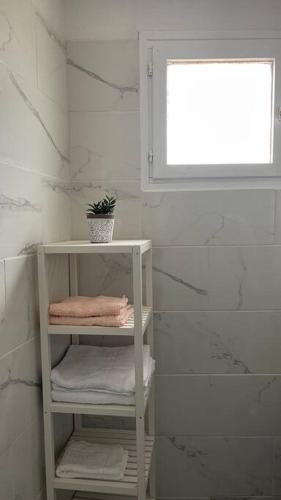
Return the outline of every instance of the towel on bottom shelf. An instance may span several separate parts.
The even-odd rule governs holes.
[[[98,444],[81,439],[71,438],[68,442],[59,460],[56,470],[56,476],[63,478],[85,478],[92,479],[119,480],[123,478],[127,463],[128,457],[128,451],[124,449],[121,445],[115,444],[116,445]]]
[[[101,347],[85,345],[71,345],[62,361],[52,370],[51,379],[54,389],[59,388],[63,390],[76,391],[85,390],[111,392],[128,395],[133,395],[135,390],[135,370],[134,347],[133,345],[122,347]],[[150,355],[150,349],[148,345],[143,345],[143,370],[144,386],[147,386],[154,367],[154,363]]]

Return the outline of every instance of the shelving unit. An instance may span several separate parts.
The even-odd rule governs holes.
[[[115,495],[125,495],[127,499],[134,498],[142,500],[155,497],[153,448],[154,444],[154,384],[152,379],[146,398],[144,394],[143,377],[143,339],[149,345],[153,356],[152,273],[152,252],[150,240],[135,240],[131,241],[116,241],[106,244],[92,244],[82,241],[71,241],[40,245],[38,249],[38,265],[42,371],[46,475],[47,500],[57,500],[56,492],[61,489],[74,491],[72,499],[87,500],[114,500]],[[82,327],[49,325],[48,311],[49,305],[49,294],[47,262],[50,255],[64,254],[68,256],[69,272],[69,296],[78,295],[78,254],[95,254],[93,253],[122,254],[129,254],[132,259],[133,293],[134,316],[122,327]],[[79,344],[79,335],[108,335],[132,337],[134,341],[135,361],[135,405],[99,405],[66,403],[52,401],[50,376],[52,367],[51,352],[51,340],[54,335],[69,335],[72,343]],[[55,413],[64,413],[73,414],[73,437],[82,437],[101,443],[119,443],[130,452],[123,481],[88,480],[84,479],[64,479],[56,477],[56,461],[54,439],[54,417]],[[136,431],[129,431],[108,429],[82,428],[81,419],[82,414],[89,415],[103,415],[117,417],[135,417]],[[143,265],[145,274],[144,299],[145,305],[143,305]]]

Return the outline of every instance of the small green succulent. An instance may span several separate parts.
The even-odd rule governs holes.
[[[116,199],[117,198],[106,195],[106,197],[96,203],[90,203],[88,204],[88,208],[86,214],[89,215],[113,215],[116,204]]]

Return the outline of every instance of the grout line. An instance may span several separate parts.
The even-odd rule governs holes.
[[[7,357],[15,353],[15,351],[19,350],[23,348],[28,344],[37,340],[39,341],[39,331],[37,335],[34,335],[28,339],[10,350],[6,353],[0,356],[0,362],[4,360]]]
[[[262,247],[268,248],[269,247],[281,247],[281,243],[252,243],[248,244],[238,243],[220,244],[216,245],[214,244],[210,244],[204,245],[203,243],[201,244],[192,244],[186,245],[188,244],[182,245],[153,245],[152,247],[153,249],[164,248],[177,248],[179,249],[192,247],[193,248],[207,248],[205,249],[214,248],[237,247],[240,248]]]
[[[69,112],[69,114],[79,114],[77,113],[84,114],[100,114],[127,115],[136,114],[134,115],[139,115],[140,109],[130,110],[84,110],[74,110],[70,109]]]
[[[247,379],[252,378],[272,377],[277,378],[281,377],[281,372],[273,373],[252,373],[254,372],[248,373],[207,373],[180,373],[162,374],[158,374],[156,371],[155,376],[157,378],[180,378],[178,377],[187,378],[216,378],[214,377],[221,378],[243,378]]]
[[[153,313],[156,314],[169,313],[180,313],[178,314],[187,313],[215,313],[219,312],[224,313],[281,313],[281,308],[271,309],[266,309],[260,308],[262,309],[238,309],[240,310],[234,309],[186,309],[182,310],[170,309],[153,309]]]
[[[0,167],[9,168],[9,169],[13,168],[18,169],[24,172],[30,173],[40,177],[47,178],[58,181],[67,183],[70,182],[70,179],[61,177],[58,177],[50,174],[46,174],[39,171],[28,168],[23,166],[16,163],[12,160],[8,158],[2,158],[0,155]]]
[[[166,438],[171,436],[181,438],[179,437],[199,438],[216,439],[220,438],[241,439],[248,439],[252,440],[257,439],[273,439],[271,440],[279,439],[281,438],[281,434],[271,435],[259,435],[261,434],[253,435],[248,435],[240,434],[242,435],[224,434],[195,434],[197,433],[191,434],[177,434],[171,433],[163,434],[159,434],[155,433],[155,438]]]

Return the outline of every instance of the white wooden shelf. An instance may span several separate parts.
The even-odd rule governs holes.
[[[48,334],[53,335],[100,335],[102,336],[107,335],[134,336],[134,314],[127,322],[124,326],[120,327],[111,327],[89,326],[76,326],[48,325]],[[152,308],[148,306],[144,306],[142,313],[142,334],[144,334],[151,318],[152,312]]]
[[[57,500],[57,489],[73,490],[73,498],[79,498],[78,491],[82,492],[80,498],[102,500],[121,500],[116,495],[126,495],[128,500],[132,497],[142,500],[155,497],[154,474],[152,465],[154,425],[154,414],[153,375],[146,397],[143,385],[143,340],[150,346],[150,352],[153,357],[152,253],[151,240],[119,240],[104,244],[92,244],[87,241],[70,241],[47,244],[38,246],[38,265],[42,372],[44,420],[45,461],[47,500]],[[131,406],[125,405],[99,405],[59,402],[52,401],[52,390],[50,377],[52,366],[52,344],[55,335],[64,335],[73,344],[79,344],[79,335],[98,335],[127,336],[133,338],[135,367],[135,404]],[[50,290],[54,292],[50,267],[54,259],[53,255],[62,254],[68,257],[69,283],[68,296],[79,296],[78,278],[79,268],[79,254],[126,253],[131,257],[133,282],[133,298],[134,316],[122,327],[98,327],[49,325],[49,305],[52,300]],[[77,479],[64,479],[56,477],[54,418],[56,413],[73,414],[73,435],[98,442],[111,443],[119,443],[129,450],[129,458],[124,479],[120,481],[109,481]],[[134,417],[136,431],[123,431],[88,429],[83,428],[81,414],[120,417]],[[145,279],[145,286],[143,287],[143,275]]]
[[[151,249],[151,240],[114,240],[109,243],[91,243],[88,241],[71,241],[57,242],[48,244],[40,245],[39,248],[43,250],[47,254],[69,254],[73,253],[75,254],[112,253],[131,253],[133,249],[139,249],[142,254]]]
[[[54,477],[54,487],[58,489],[87,491],[93,491],[97,493],[102,493],[120,495],[133,496],[137,496],[137,485],[138,481],[137,472],[137,461],[136,434],[132,431],[121,431],[109,429],[83,429],[83,430],[72,433],[72,437],[82,438],[94,443],[107,444],[120,444],[126,450],[128,450],[128,463],[122,480],[118,481],[79,479],[67,479]],[[154,438],[150,436],[145,436],[145,442],[144,446],[145,454],[145,482],[147,485],[152,458],[154,442]]]

